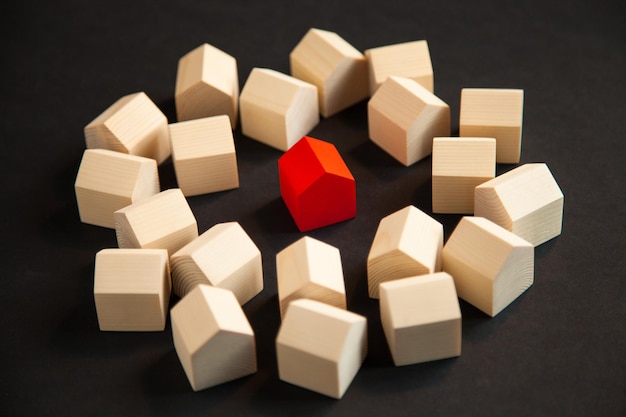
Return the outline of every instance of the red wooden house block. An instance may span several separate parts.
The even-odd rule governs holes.
[[[356,186],[354,178],[334,145],[321,140],[305,136],[283,155],[278,162],[281,195],[301,233],[307,231],[350,219],[356,216]]]

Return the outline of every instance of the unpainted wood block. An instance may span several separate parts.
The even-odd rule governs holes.
[[[117,241],[120,248],[156,248],[167,249],[170,256],[186,244],[198,237],[197,222],[182,192],[177,188],[163,191],[146,199],[123,208],[114,213],[114,217]]]
[[[339,249],[316,239],[305,236],[281,251],[276,256],[278,294],[281,316],[283,318],[290,302],[301,298],[312,299],[346,310],[346,302],[345,287],[340,253]]]
[[[105,331],[161,331],[165,329],[171,288],[170,272],[167,251],[163,249],[103,249],[96,254],[94,276],[94,297],[100,330]]]
[[[141,157],[103,149],[88,149],[84,151],[75,182],[75,192],[81,222],[109,228],[115,228],[113,213],[119,209],[154,195],[160,191],[159,177],[157,165],[154,159]]]
[[[367,258],[368,293],[371,298],[379,298],[379,285],[384,282],[419,275],[434,273],[441,270],[442,260],[441,255],[444,237],[443,225],[427,214],[413,206],[408,206],[385,217],[380,221]]]
[[[434,77],[432,64],[427,41],[425,40],[414,41],[383,46],[369,49],[364,52],[367,59],[369,67],[369,94],[373,96],[376,91],[389,76],[398,76],[413,79],[430,92],[434,93]]]
[[[291,75],[316,86],[318,90],[319,109],[322,116],[329,117],[369,97],[368,72],[368,64],[364,55],[336,33],[319,29],[311,28],[290,53]]]
[[[199,284],[173,307],[170,314],[174,344],[176,352],[193,390],[198,391],[255,373],[257,369],[255,335],[242,309],[234,295],[230,290]]]
[[[279,158],[278,165],[281,195],[293,218],[299,230],[303,232],[333,224],[356,217],[356,184],[353,176],[334,145],[330,143],[306,136],[299,141]]]
[[[167,118],[148,96],[143,91],[122,97],[118,100],[92,121],[84,129],[86,147],[90,149],[99,148],[155,159],[159,165],[170,156],[170,142]]]
[[[407,78],[391,76],[385,81],[368,102],[368,118],[369,138],[403,165],[408,166],[430,155],[432,151],[432,142],[434,137],[441,137],[450,136],[450,110],[448,105],[415,81]]]
[[[192,196],[239,188],[239,180],[236,153],[232,131],[228,116],[220,115],[170,124],[169,126],[172,146],[172,159],[179,188],[185,196]]]
[[[496,139],[496,163],[519,163],[521,151],[523,111],[523,89],[496,89],[474,88],[463,88],[461,92],[459,136],[464,137],[488,137]]]
[[[562,226],[564,196],[547,165],[543,163],[521,165],[475,188],[475,215],[487,218],[531,243],[535,247],[561,234]]]
[[[276,341],[277,357],[279,376],[281,380],[337,399],[342,397],[356,375],[367,353],[367,326],[365,317],[315,300],[299,299],[290,303],[280,328]]]
[[[221,115],[227,115],[233,128],[237,125],[239,89],[237,62],[234,57],[209,44],[205,43],[192,50],[179,59],[175,90],[175,102],[178,121],[183,121]]]
[[[433,213],[443,213],[472,214],[474,210],[474,188],[479,185],[495,177],[496,159],[496,140],[492,138],[447,138],[433,138],[432,169],[432,207]]]
[[[461,356],[461,313],[453,279],[450,275],[444,272],[405,278],[380,284],[380,315],[383,328],[395,365],[400,366]]]
[[[190,242],[171,256],[173,289],[178,296],[183,297],[200,284],[205,284],[231,290],[241,306],[263,290],[263,274],[261,253],[244,229],[236,222],[218,223],[203,233],[196,239]]]
[[[319,112],[317,86],[270,69],[260,68],[253,68],[242,90],[240,98],[240,114],[243,134],[253,139],[280,150],[286,151],[305,135],[309,133],[319,122]]]
[[[443,247],[443,271],[449,273],[454,279],[458,296],[492,317],[499,313],[532,285],[534,278],[534,248],[530,243],[485,218],[479,217],[463,217]]]

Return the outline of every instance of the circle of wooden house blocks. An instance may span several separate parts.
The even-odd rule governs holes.
[[[542,163],[522,165],[476,187],[475,192],[475,215],[487,218],[531,243],[535,247],[561,234],[562,226],[564,196],[547,165]]]
[[[86,149],[83,154],[75,183],[75,190],[80,219],[84,223],[110,228],[115,228],[113,213],[119,209],[157,194],[160,190],[158,168],[154,159],[125,154],[104,149]]]
[[[300,231],[304,232],[356,217],[356,186],[354,178],[334,145],[328,142],[306,136],[279,158],[278,162],[280,189],[282,197]]]
[[[196,287],[173,307],[170,314],[174,345],[181,364],[194,391],[198,391],[240,378],[255,373],[257,369],[255,335],[241,307],[231,291],[206,285],[200,285]]]
[[[84,132],[87,149],[101,148],[155,159],[159,165],[170,156],[170,142],[167,118],[148,96],[143,91],[122,97],[97,117],[84,128]]]
[[[463,217],[443,247],[443,270],[453,276],[458,296],[492,317],[499,313],[532,285],[534,277],[534,247],[528,242],[487,219],[480,217]]]
[[[474,209],[474,191],[475,187],[495,177],[496,161],[496,141],[492,138],[446,138],[433,138],[432,167],[432,209],[434,213],[445,213],[472,214]]]
[[[496,158],[496,163],[516,163],[520,162],[523,112],[523,89],[495,89],[463,88],[461,94],[459,136],[464,137],[488,137],[495,138],[497,143]]]
[[[169,255],[174,253],[188,243],[198,237],[197,222],[182,192],[177,188],[163,191],[146,199],[123,208],[114,213],[115,226],[117,240],[119,248],[159,248],[168,250]]]
[[[328,244],[310,237],[303,237],[277,254],[276,258],[278,293],[281,317],[283,318],[290,302],[299,298],[313,299],[339,308],[346,309],[346,303],[345,286],[339,249]]]
[[[200,284],[205,284],[231,290],[241,306],[263,290],[263,274],[261,253],[249,236],[237,222],[217,223],[171,256],[172,278],[174,291],[178,296],[183,297]]]
[[[276,341],[279,378],[284,381],[337,399],[342,397],[356,375],[367,353],[367,325],[365,317],[315,300],[301,299],[291,302],[282,322]]]
[[[270,69],[260,68],[253,68],[242,90],[240,97],[240,114],[243,134],[253,139],[280,150],[286,151],[302,137],[311,131],[319,122],[318,94],[315,85],[306,82]]]
[[[329,117],[369,97],[368,72],[368,64],[364,55],[336,33],[318,29],[312,28],[305,35],[290,54],[291,75],[297,78],[315,85],[318,90],[319,112],[325,117]]]
[[[415,41],[383,46],[366,50],[365,53],[369,66],[369,94],[373,95],[376,91],[389,76],[398,76],[413,79],[430,92],[434,92],[434,80],[432,64],[427,41],[425,40]]]
[[[236,153],[232,131],[228,116],[222,115],[169,124],[172,150],[172,159],[179,188],[185,196],[192,196],[239,188],[239,182]]]
[[[189,52],[179,60],[175,90],[175,102],[178,121],[182,121],[220,115],[227,115],[233,128],[237,125],[238,109],[239,85],[236,59],[230,55],[211,45],[205,43]]]
[[[395,365],[400,366],[425,362],[460,356],[461,352],[461,313],[453,279],[450,275],[444,272],[407,278],[387,282],[380,284],[380,315],[383,328]]]
[[[450,136],[450,110],[448,105],[412,79],[392,76],[385,81],[368,102],[368,119],[369,137],[380,147],[404,165],[408,166],[430,155],[432,151],[432,142],[434,137],[440,137]]]
[[[94,297],[100,330],[107,331],[163,331],[166,323],[171,287],[170,274],[167,251],[163,249],[104,249],[96,253],[94,279]]]

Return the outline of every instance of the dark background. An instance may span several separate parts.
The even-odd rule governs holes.
[[[625,17],[620,1],[437,2],[269,1],[84,2],[65,1],[3,3],[0,26],[2,40],[0,98],[2,153],[2,288],[0,292],[1,351],[0,416],[289,415],[622,415],[626,412],[625,203]],[[116,246],[115,232],[79,222],[73,186],[84,147],[83,127],[122,95],[144,90],[172,121],[176,121],[173,98],[178,58],[205,41],[237,57],[241,86],[255,65],[289,73],[288,54],[311,26],[335,31],[360,50],[412,40],[428,39],[435,75],[435,93],[451,106],[453,136],[458,133],[459,94],[462,87],[504,87],[525,89],[522,162],[547,162],[565,196],[563,234],[536,249],[535,285],[493,320],[462,301],[463,349],[460,358],[394,368],[380,324],[378,302],[367,297],[366,258],[380,218],[411,203],[430,213],[430,158],[404,168],[368,140],[365,101],[320,123],[310,135],[335,143],[357,181],[358,213],[356,219],[307,233],[341,249],[349,309],[369,318],[369,354],[343,399],[336,401],[278,380],[274,341],[280,323],[275,276],[275,253],[301,237],[280,198],[277,173],[279,152],[235,132],[241,187],[236,190],[188,199],[202,233],[217,222],[238,220],[263,253],[265,290],[243,307],[257,336],[258,374],[201,392],[192,392],[174,350],[169,323],[164,333],[100,333],[92,295],[94,256],[99,249]],[[169,161],[160,167],[162,190],[176,186],[172,165]],[[460,216],[437,216],[449,237]],[[499,174],[514,167],[498,166]]]

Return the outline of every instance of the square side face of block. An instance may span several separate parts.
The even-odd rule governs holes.
[[[279,377],[281,380],[334,398],[340,398],[344,394],[340,391],[337,364],[337,363],[321,357],[313,355],[305,351],[277,342],[276,346]]]
[[[105,293],[94,295],[98,319],[99,327],[101,331],[162,331],[165,327],[167,314],[167,310],[163,310],[163,300],[159,294],[117,294]]]
[[[447,321],[435,322],[418,326],[398,329],[395,336],[396,340],[395,344],[396,348],[392,353],[395,366],[402,366],[450,358],[460,356],[461,352],[461,317]]]
[[[384,112],[380,110],[370,101],[368,104],[368,126],[369,136],[372,141],[387,153],[399,162],[406,166],[408,163],[408,159],[406,141],[406,130],[396,123],[388,116]]]

